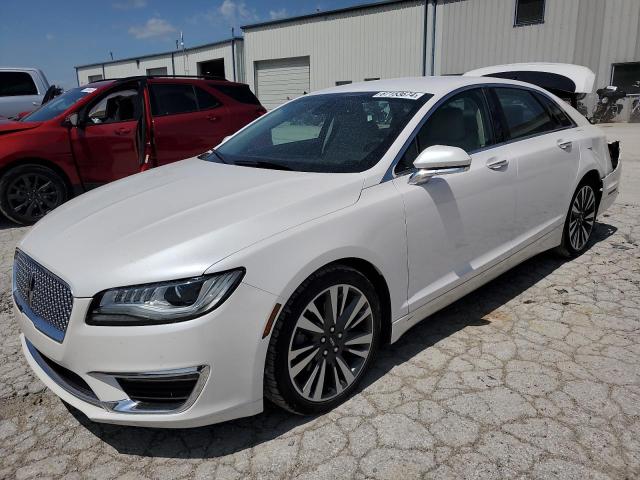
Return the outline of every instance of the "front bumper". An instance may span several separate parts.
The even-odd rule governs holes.
[[[622,162],[618,161],[616,168],[602,179],[603,188],[602,189],[602,196],[597,214],[600,214],[607,210],[614,202],[619,193],[620,180],[621,178]]]
[[[85,317],[91,302],[91,298],[76,298],[65,337],[62,343],[56,342],[37,329],[29,318],[15,306],[14,311],[23,333],[21,337],[23,352],[30,366],[45,385],[65,401],[81,411],[92,421],[139,426],[180,428],[201,426],[259,413],[262,409],[262,383],[268,338],[261,339],[265,323],[277,300],[276,296],[242,282],[228,300],[213,312],[193,320],[167,325],[128,327],[92,326],[85,324]],[[183,408],[163,412],[132,408],[133,403],[115,377],[164,372],[184,372],[197,368],[201,380],[193,396]],[[42,357],[80,377],[94,395],[83,395],[49,369]]]

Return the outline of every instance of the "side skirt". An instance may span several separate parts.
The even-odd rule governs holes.
[[[557,246],[561,243],[563,224],[562,224],[515,252],[480,271],[470,278],[455,286],[424,305],[396,321],[392,325],[391,343],[395,342],[412,327],[427,317],[440,310],[492,280],[519,264],[536,255]]]

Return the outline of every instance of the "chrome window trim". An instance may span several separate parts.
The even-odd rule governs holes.
[[[395,172],[395,168],[404,155],[422,127],[435,111],[438,108],[452,97],[462,92],[469,90],[478,88],[482,89],[491,88],[508,88],[519,89],[544,95],[549,100],[555,103],[564,111],[561,105],[560,105],[543,91],[520,85],[500,83],[485,83],[463,86],[451,91],[437,101],[424,115],[418,124],[413,130],[391,163],[382,179],[380,184],[409,174],[416,170],[408,170],[399,174]],[[574,125],[559,128],[544,132],[502,141],[467,153],[471,155],[506,145],[521,141],[527,140],[532,138],[578,127],[578,126],[568,113],[567,115]],[[492,129],[494,122],[492,117]]]

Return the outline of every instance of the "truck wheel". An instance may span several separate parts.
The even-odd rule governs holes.
[[[26,225],[32,224],[63,203],[68,199],[68,189],[62,177],[52,169],[41,165],[33,164],[26,164],[9,169],[0,179],[0,211],[10,220],[16,223]]]

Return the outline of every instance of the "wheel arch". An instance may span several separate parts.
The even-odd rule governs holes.
[[[600,203],[602,196],[603,183],[599,172],[595,169],[589,170],[583,175],[578,183],[578,186],[584,183],[588,183],[595,187],[597,197],[598,205]]]
[[[54,162],[40,157],[24,157],[15,159],[0,168],[0,177],[4,176],[9,171],[17,167],[31,164],[43,166],[49,168],[58,174],[64,181],[68,191],[69,199],[76,195],[75,194],[71,180],[66,171]]]

